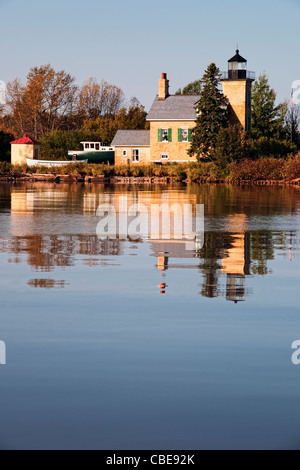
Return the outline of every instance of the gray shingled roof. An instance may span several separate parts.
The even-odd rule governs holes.
[[[150,130],[118,130],[110,146],[150,146]]]
[[[170,95],[164,100],[159,100],[157,95],[151,107],[147,117],[148,121],[155,120],[196,120],[196,112],[194,107],[196,103],[200,97],[199,95]]]

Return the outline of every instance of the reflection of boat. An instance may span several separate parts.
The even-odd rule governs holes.
[[[61,166],[66,165],[72,163],[78,163],[75,161],[65,161],[59,160],[61,161],[47,160],[39,160],[28,158],[26,158],[26,162],[27,166],[35,166],[37,165],[46,167]],[[86,160],[81,160],[81,162],[86,163],[88,162],[87,158]]]
[[[114,155],[115,157],[114,147],[105,146],[100,142],[96,142],[84,141],[80,143],[83,145],[83,150],[72,150],[68,151],[68,156],[69,160],[76,161],[81,161],[87,159],[89,163],[97,163],[114,164]]]

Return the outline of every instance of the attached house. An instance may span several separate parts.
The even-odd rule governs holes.
[[[111,145],[115,148],[115,165],[126,164],[148,164],[150,160],[150,130],[119,130],[115,136],[113,140]]]
[[[200,96],[196,95],[169,95],[169,81],[165,72],[159,81],[159,93],[155,98],[146,120],[150,122],[150,131],[140,131],[122,130],[118,131],[111,145],[115,147],[115,163],[139,164],[173,162],[191,162],[197,159],[189,156],[188,151],[190,146],[192,131],[197,117],[195,108]],[[251,133],[251,89],[255,76],[254,72],[247,71],[247,60],[240,56],[238,49],[235,54],[228,62],[228,71],[222,73],[223,92],[228,100],[231,123],[240,123],[247,132]]]
[[[150,131],[138,130],[119,130],[113,140],[111,145],[115,147],[115,164],[139,164],[173,162],[184,162],[195,161],[195,157],[189,157],[187,150],[189,149],[191,138],[191,131],[195,124],[196,114],[195,105],[200,96],[196,95],[169,95],[169,80],[164,72],[159,82],[159,93],[155,98],[148,114],[147,119],[150,123]]]

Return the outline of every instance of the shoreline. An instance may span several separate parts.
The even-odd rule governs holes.
[[[0,183],[18,183],[31,182],[29,183],[40,182],[62,184],[66,183],[71,184],[120,184],[143,185],[152,185],[160,184],[165,185],[182,183],[187,184],[191,183],[198,184],[227,184],[240,186],[241,185],[269,186],[280,185],[285,185],[300,186],[300,178],[289,180],[260,179],[254,180],[212,178],[200,179],[196,181],[192,181],[188,179],[183,180],[179,180],[175,177],[168,176],[136,177],[132,176],[128,177],[122,176],[114,176],[110,177],[102,175],[96,176],[69,175],[51,174],[35,174],[27,173],[1,174],[0,172]]]

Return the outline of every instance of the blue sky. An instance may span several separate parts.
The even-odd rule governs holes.
[[[104,79],[121,87],[128,99],[135,95],[148,109],[157,91],[161,72],[167,72],[170,80],[171,93],[191,81],[201,77],[208,64],[214,61],[221,70],[227,70],[227,61],[235,52],[237,42],[242,55],[248,59],[248,69],[258,73],[267,72],[272,87],[278,92],[278,100],[289,99],[291,83],[300,78],[299,50],[300,46],[300,0],[253,0],[249,2],[234,0],[213,0],[209,1],[195,0],[155,0],[144,2],[133,0],[87,0],[83,1],[69,0],[54,0],[47,2],[32,0],[0,0],[0,40],[1,48],[0,79],[6,82],[18,77],[24,80],[30,67],[50,63],[56,69],[63,69],[75,76],[79,85],[91,76],[99,80]]]

